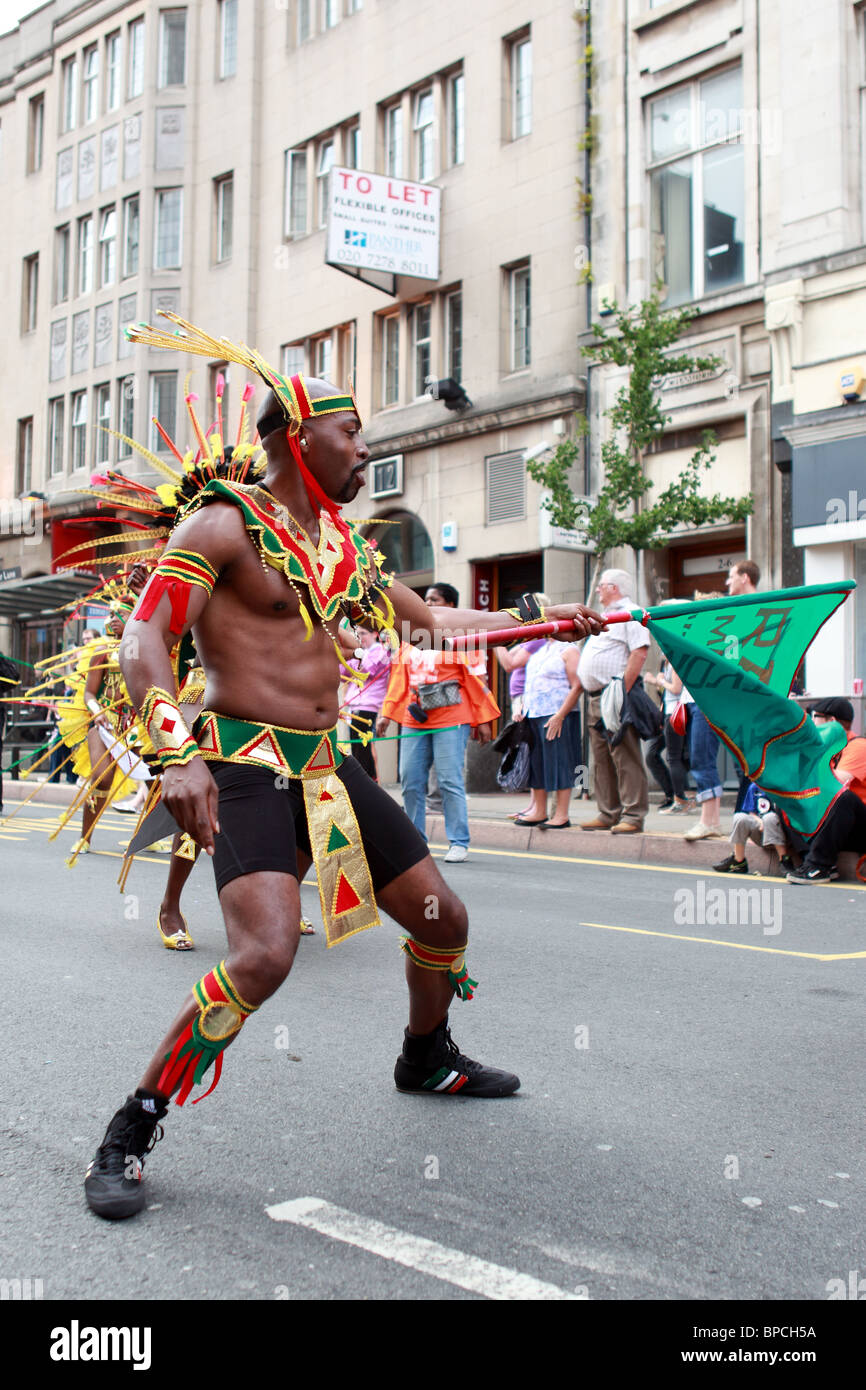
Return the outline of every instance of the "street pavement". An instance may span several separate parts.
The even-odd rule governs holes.
[[[95,834],[98,851],[65,868],[75,831],[47,843],[60,811],[44,805],[0,824],[0,901],[6,1052],[0,1099],[3,1225],[1,1278],[42,1279],[45,1299],[468,1300],[495,1298],[621,1300],[826,1300],[828,1282],[865,1267],[861,1033],[866,969],[863,888],[853,883],[802,889],[769,879],[734,880],[677,867],[580,862],[553,846],[529,853],[474,846],[466,863],[441,869],[470,907],[469,969],[480,984],[474,1001],[452,1007],[451,1026],[463,1051],[521,1074],[521,1092],[501,1102],[400,1095],[391,1080],[405,1021],[405,987],[393,921],[326,952],[323,934],[302,940],[291,978],[248,1024],[227,1057],[219,1089],[199,1106],[172,1107],[161,1141],[146,1162],[149,1208],[131,1222],[102,1223],[85,1208],[81,1179],[93,1151],[193,982],[225,955],[224,937],[209,864],[196,865],[183,904],[198,950],[185,956],[163,950],[155,926],[168,858],[149,854],[138,858],[122,896],[115,882],[133,819],[108,811]],[[304,885],[301,900],[319,924],[315,885]]]

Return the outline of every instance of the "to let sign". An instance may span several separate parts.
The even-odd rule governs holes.
[[[326,262],[337,266],[359,270],[363,269],[432,280],[439,279],[439,254],[441,190],[437,187],[335,166],[330,172]]]

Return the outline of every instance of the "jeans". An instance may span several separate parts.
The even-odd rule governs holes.
[[[663,732],[648,744],[645,755],[647,766],[653,777],[669,801],[673,799],[674,791],[671,772],[661,755],[666,746],[665,736]]]
[[[471,727],[467,724],[419,735],[413,729],[412,736],[402,744],[402,784],[404,805],[407,815],[426,839],[426,801],[428,778],[431,765],[435,763],[443,802],[446,835],[449,843],[468,847],[470,838],[464,779],[465,753]]]
[[[719,746],[719,738],[711,728],[702,712],[697,706],[693,704],[689,734],[690,738],[690,756],[691,772],[697,786],[696,799],[698,804],[709,799],[722,796],[722,787],[717,765],[717,757]]]

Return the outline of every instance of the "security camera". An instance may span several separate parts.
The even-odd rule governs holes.
[[[524,451],[524,459],[527,463],[535,459],[548,450],[550,446],[547,441],[544,441]]]

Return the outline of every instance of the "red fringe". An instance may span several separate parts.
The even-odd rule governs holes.
[[[185,624],[191,588],[189,584],[176,578],[153,574],[141,595],[137,606],[132,615],[135,620],[148,621],[152,616],[163,594],[168,593],[171,605],[170,631],[174,634],[181,634]]]

